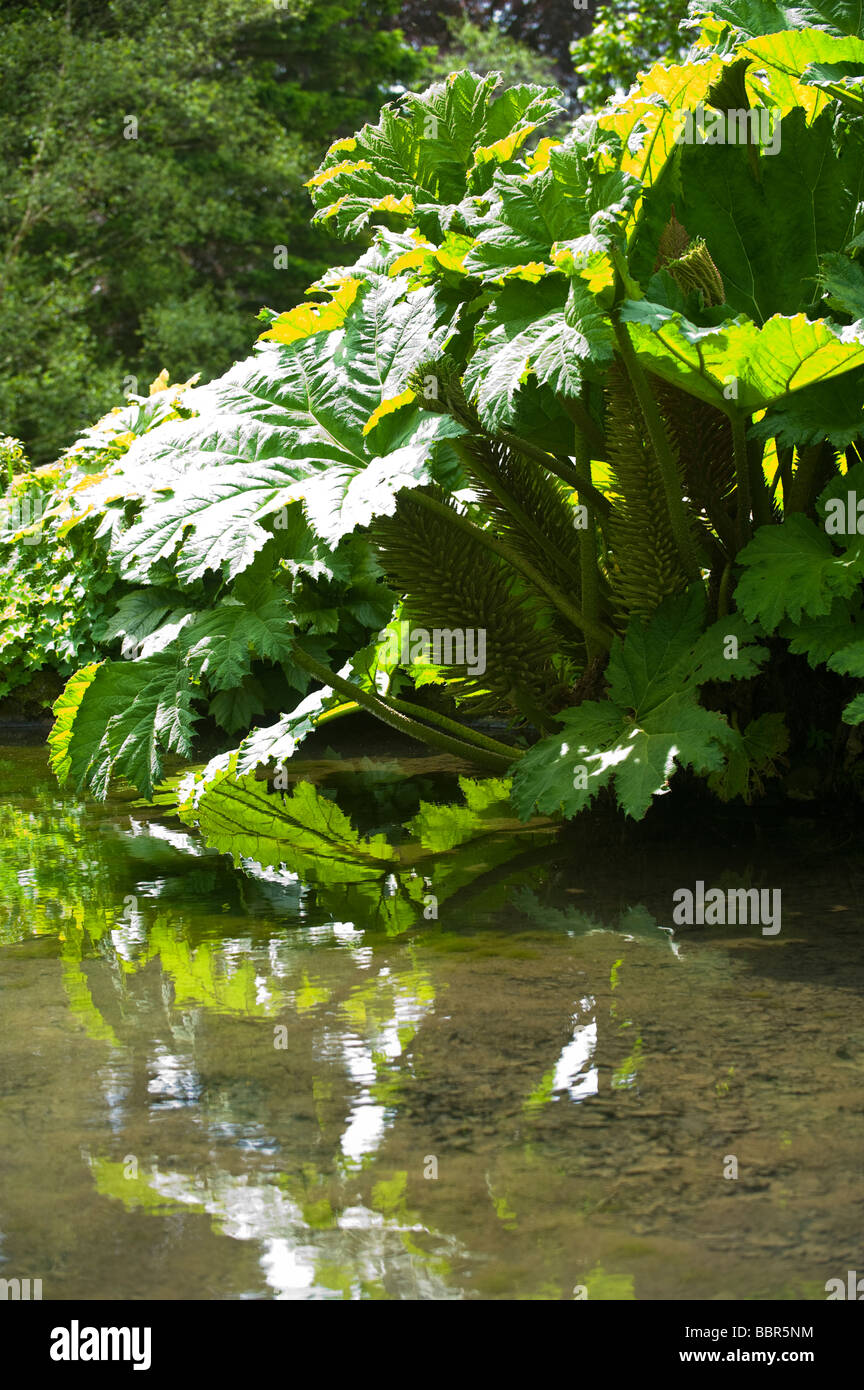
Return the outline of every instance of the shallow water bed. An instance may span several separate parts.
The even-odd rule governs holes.
[[[341,914],[332,895],[288,872],[242,873],[175,822],[119,796],[101,808],[63,795],[47,773],[42,749],[0,749],[0,1274],[42,1279],[44,1298],[426,1298],[657,1299],[824,1298],[826,1281],[860,1265],[864,1055],[861,859],[806,855],[807,826],[797,842],[716,843],[698,856],[673,846],[641,855],[519,844],[510,862],[492,836],[438,916],[387,936],[364,898],[346,893]],[[701,881],[782,888],[782,931],[769,938],[757,926],[671,929],[674,890]]]

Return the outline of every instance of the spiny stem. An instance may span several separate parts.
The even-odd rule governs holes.
[[[746,441],[746,448],[749,460],[754,517],[758,525],[766,525],[771,523],[774,517],[771,495],[768,489],[762,464],[764,452],[764,442],[756,439]]]
[[[292,649],[291,658],[295,664],[325,685],[352,700],[391,727],[408,736],[430,744],[443,751],[499,772],[507,769],[514,760],[509,749],[506,755],[493,753],[461,738],[457,739],[424,725],[396,710],[380,697],[362,689],[346,678],[341,676],[313,657],[302,648],[296,645]]]
[[[652,447],[661,475],[671,527],[685,572],[691,580],[701,579],[699,556],[690,528],[682,496],[677,464],[660,411],[625,325],[620,320],[615,323],[615,335],[621,357],[637,397]]]
[[[583,402],[577,397],[569,397],[559,394],[557,399],[574,424],[590,450],[590,457],[605,461],[607,453],[607,445],[602,430],[597,426]]]
[[[738,540],[740,548],[746,544],[752,534],[751,519],[751,485],[749,460],[746,446],[745,417],[736,410],[730,415],[732,430],[736,477]]]
[[[469,472],[473,473],[482,486],[486,488],[510,514],[526,534],[530,535],[538,549],[548,554],[558,566],[574,583],[578,583],[578,572],[572,567],[571,562],[550,540],[541,528],[512,495],[498,476],[478,457],[479,443],[473,449],[470,444],[461,440],[455,440],[453,445]]]
[[[469,535],[476,541],[492,551],[529,580],[532,585],[546,596],[561,615],[582,632],[591,634],[605,651],[611,648],[611,635],[603,628],[586,617],[579,608],[549,582],[531,563],[500,540],[473,522],[453,507],[443,504],[420,489],[416,489],[411,493],[412,498]]]
[[[792,481],[786,512],[806,512],[811,502],[811,495],[814,490],[818,467],[822,452],[822,444],[818,443],[798,450],[798,465]]]
[[[316,728],[326,722],[331,722],[337,719],[342,718],[349,714],[356,712],[360,707],[355,700],[351,700],[330,709],[325,710],[318,714],[315,721]]]
[[[581,579],[581,600],[584,613],[591,622],[600,624],[600,592],[596,527],[593,509],[586,506],[587,526],[578,530]],[[574,455],[579,465],[586,469],[590,480],[591,474],[591,458],[584,436],[578,428],[574,432]],[[597,657],[598,653],[596,644],[590,635],[586,635],[587,656],[589,663]]]
[[[556,726],[554,720],[550,715],[539,708],[525,688],[513,686],[509,692],[510,698],[523,716],[542,734],[548,735],[556,732]]]
[[[392,695],[387,695],[386,702],[390,707],[409,717],[425,720],[487,751],[509,757],[513,762],[524,755],[522,750],[500,742],[437,712],[424,707],[413,705]]]
[[[541,464],[545,468],[573,488],[590,496],[594,504],[604,517],[608,517],[611,513],[610,503],[585,474],[584,470],[580,470],[567,460],[549,454],[519,437],[504,431],[498,431],[495,437],[514,451]]]

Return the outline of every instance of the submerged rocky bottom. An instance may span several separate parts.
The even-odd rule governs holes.
[[[806,820],[778,835],[707,838],[703,849],[657,841],[643,851],[566,842],[515,846],[510,859],[493,836],[475,843],[461,889],[431,916],[388,936],[370,895],[272,870],[237,869],[173,820],[119,795],[102,807],[62,795],[47,772],[43,749],[0,749],[0,1275],[43,1280],[44,1299],[255,1298],[825,1299],[825,1283],[860,1264],[864,1054],[861,859],[855,851],[825,855]],[[673,894],[698,882],[782,891],[782,928],[772,937],[755,926],[673,926]]]

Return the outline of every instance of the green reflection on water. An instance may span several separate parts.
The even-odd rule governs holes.
[[[668,884],[649,908],[643,880],[615,859],[579,869],[548,827],[514,827],[491,789],[475,786],[455,815],[401,787],[397,814],[413,831],[401,842],[382,786],[375,801],[378,824],[356,822],[310,784],[285,799],[297,827],[281,863],[245,863],[245,872],[165,813],[120,797],[101,808],[62,797],[44,774],[41,753],[24,749],[0,763],[0,986],[9,1081],[0,1094],[0,1156],[6,1176],[0,1208],[4,1273],[45,1277],[45,1297],[572,1298],[576,1285],[598,1298],[809,1296],[848,1260],[855,1182],[843,1178],[862,1128],[850,1120],[827,1159],[820,1139],[827,1115],[854,1102],[864,1054],[849,948],[861,922],[843,914],[822,953],[824,981],[808,977],[810,942],[767,944],[732,932],[675,937],[668,931]],[[740,1151],[743,1179],[737,1191],[719,1177],[724,1153]],[[694,877],[673,861],[669,886]],[[423,914],[428,891],[438,899],[438,919]],[[330,837],[317,864],[315,835]],[[589,893],[589,870],[607,874]]]

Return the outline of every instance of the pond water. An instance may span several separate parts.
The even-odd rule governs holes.
[[[852,848],[826,856],[817,824],[803,815],[777,833],[709,835],[698,852],[671,841],[635,851],[624,842],[556,841],[547,828],[485,839],[461,865],[459,887],[431,916],[384,930],[370,894],[328,892],[288,871],[241,871],[170,817],[119,794],[103,806],[62,794],[48,772],[42,747],[5,747],[0,760],[0,1277],[42,1278],[44,1299],[573,1299],[575,1289],[593,1299],[825,1299],[825,1281],[861,1266],[864,1048],[861,857]],[[673,927],[673,892],[696,882],[781,888],[783,930],[769,938],[757,926]]]

